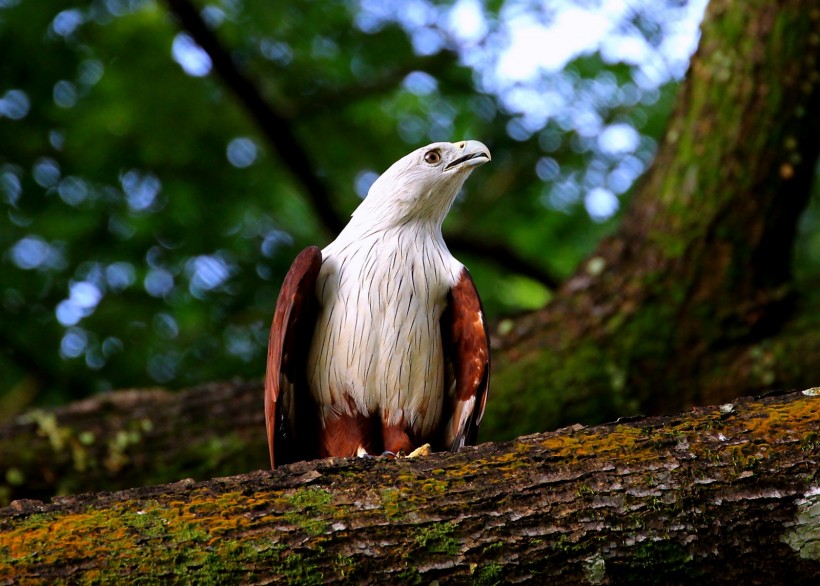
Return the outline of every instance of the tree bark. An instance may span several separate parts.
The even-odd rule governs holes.
[[[817,326],[816,303],[801,297],[792,278],[791,261],[798,217],[808,202],[820,146],[820,10],[812,0],[756,1],[712,0],[702,27],[702,38],[654,164],[635,195],[616,234],[605,240],[542,311],[505,323],[506,336],[496,336],[495,373],[488,426],[491,435],[510,437],[529,429],[546,412],[551,415],[548,425],[576,420],[589,421],[589,413],[669,412],[691,404],[703,404],[779,387],[814,385],[820,377],[816,335],[806,336],[814,351],[771,356],[772,347],[790,346],[786,333]]]
[[[537,580],[541,583],[675,583],[810,584],[820,578],[820,488],[817,476],[820,452],[820,388],[693,410],[674,417],[655,417],[588,428],[581,426],[414,460],[358,459],[323,460],[233,477],[55,499],[51,504],[21,500],[0,511],[0,582],[112,582],[123,578],[168,582],[317,583],[427,583],[433,580],[475,584]]]

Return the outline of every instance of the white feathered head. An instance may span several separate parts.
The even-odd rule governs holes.
[[[454,143],[437,142],[418,149],[400,159],[385,171],[372,185],[367,196],[353,214],[351,224],[384,227],[397,226],[415,220],[428,221],[434,225],[440,226],[467,177],[474,168],[489,161],[491,157],[489,149],[482,143],[473,139]]]

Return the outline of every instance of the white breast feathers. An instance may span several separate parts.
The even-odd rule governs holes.
[[[356,242],[336,241],[323,251],[324,262],[317,283],[317,293],[321,308],[308,361],[308,383],[314,399],[323,408],[323,420],[336,414],[356,412],[370,416],[377,415],[389,426],[403,420],[416,434],[427,435],[440,420],[444,389],[444,370],[440,323],[449,290],[462,270],[462,265],[450,255],[439,235],[429,232],[420,224],[399,229],[380,231]]]

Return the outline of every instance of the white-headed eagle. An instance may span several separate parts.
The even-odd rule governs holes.
[[[428,442],[434,451],[457,450],[465,444],[474,444],[486,402],[489,380],[489,342],[480,300],[469,271],[449,253],[441,234],[441,224],[471,170],[491,159],[487,146],[473,140],[454,143],[439,142],[420,148],[397,161],[375,181],[339,236],[323,250],[309,246],[296,257],[286,277],[278,299],[270,333],[265,390],[265,414],[272,467],[300,460],[385,453],[406,454]]]

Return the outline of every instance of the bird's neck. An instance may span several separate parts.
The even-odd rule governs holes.
[[[433,218],[425,217],[419,218],[411,216],[397,220],[390,218],[375,220],[354,216],[349,223],[337,237],[336,241],[354,244],[358,242],[363,244],[372,238],[383,240],[401,239],[410,234],[416,240],[432,242],[443,245],[442,226],[443,218]]]
[[[444,189],[431,190],[427,192],[409,194],[400,191],[389,194],[371,190],[369,194],[354,212],[350,221],[344,232],[361,233],[411,228],[427,235],[432,238],[441,238],[441,229],[443,222],[453,203],[460,187],[460,183],[454,185],[449,185]]]

